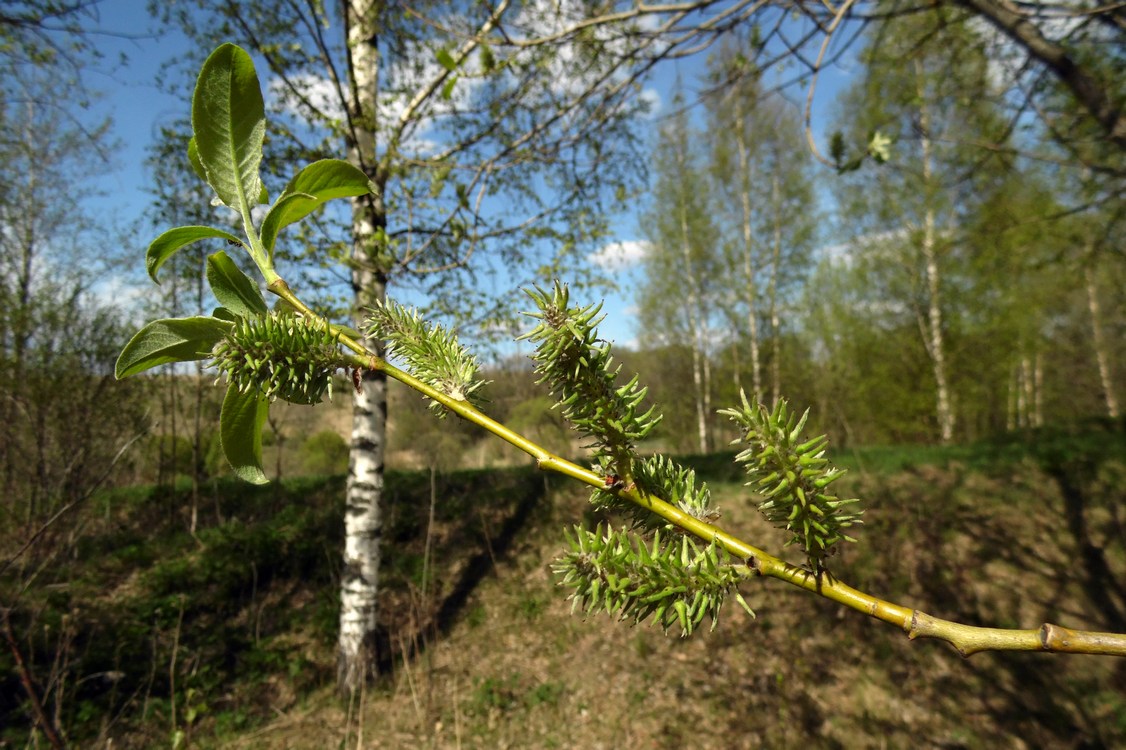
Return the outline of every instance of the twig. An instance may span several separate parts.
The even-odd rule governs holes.
[[[51,746],[57,750],[64,750],[66,746],[45,711],[34,684],[33,678],[16,641],[10,623],[10,610],[5,608],[2,615],[4,636],[13,657],[20,680],[29,699],[35,718]]]

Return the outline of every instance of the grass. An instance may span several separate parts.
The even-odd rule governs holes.
[[[131,488],[99,498],[74,558],[56,564],[15,613],[37,664],[50,664],[68,627],[71,680],[60,713],[76,746],[113,739],[116,748],[168,745],[174,719],[192,747],[354,747],[362,730],[363,747],[826,747],[1110,747],[1126,745],[1126,670],[1120,660],[1028,654],[980,655],[966,662],[940,643],[911,643],[889,627],[768,580],[743,587],[757,620],[731,607],[715,630],[683,640],[598,617],[573,617],[547,571],[564,525],[591,515],[578,487],[552,481],[527,470],[460,472],[439,477],[433,576],[422,598],[421,562],[431,482],[428,473],[389,473],[381,602],[383,675],[350,713],[332,690],[342,479],[312,477],[265,488],[220,483],[200,508],[208,523],[194,539],[183,526],[186,491]],[[1033,627],[1043,621],[1112,630],[1126,611],[1126,447],[1121,429],[1089,424],[1081,431],[1055,430],[973,446],[942,449],[866,449],[838,457],[851,471],[840,490],[864,498],[868,512],[860,541],[834,560],[833,570],[849,583],[937,615],[977,623]],[[686,458],[710,482],[725,524],[767,549],[778,549],[783,536],[760,521],[724,455]],[[27,735],[22,693],[5,655],[0,660],[0,741],[23,745]],[[122,673],[112,684],[93,674]]]

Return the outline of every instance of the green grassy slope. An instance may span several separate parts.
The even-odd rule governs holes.
[[[22,598],[13,619],[42,670],[62,653],[67,661],[59,717],[77,746],[156,747],[171,744],[174,719],[187,744],[198,747],[560,747],[1126,747],[1126,662],[1114,659],[1033,654],[981,654],[965,660],[941,643],[909,643],[900,631],[769,580],[743,586],[757,621],[733,608],[715,630],[681,640],[600,617],[571,616],[547,571],[565,523],[593,521],[579,488],[551,482],[529,470],[455,473],[435,480],[435,524],[429,525],[431,487],[428,473],[390,475],[380,654],[384,674],[357,706],[341,706],[332,691],[335,585],[340,539],[340,479],[304,479],[261,489],[223,484],[200,504],[209,526],[194,539],[182,529],[183,495],[136,490],[108,495],[94,508],[75,557],[54,562]],[[1101,630],[1126,630],[1126,440],[1120,428],[1089,424],[1079,431],[1052,431],[964,448],[918,451],[874,449],[839,457],[852,470],[841,491],[864,498],[868,512],[859,543],[834,560],[834,572],[851,584],[943,617],[981,624],[1034,627],[1045,621]],[[761,523],[723,457],[686,458],[711,478],[724,523],[769,549],[778,549],[781,535]],[[0,657],[0,738],[21,747],[27,736],[26,703],[6,653]],[[432,562],[425,561],[429,528]]]

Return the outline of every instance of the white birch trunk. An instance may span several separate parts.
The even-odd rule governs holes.
[[[1004,411],[1004,429],[1011,431],[1016,429],[1019,425],[1019,417],[1017,411],[1019,407],[1018,398],[1018,392],[1019,380],[1016,366],[1009,367],[1009,394],[1006,403],[1006,411]]]
[[[1093,346],[1104,396],[1104,402],[1107,415],[1113,419],[1118,418],[1120,411],[1112,377],[1103,329],[1095,275],[1092,267],[1089,264],[1085,270],[1086,289],[1088,301],[1088,307],[1091,319]]]
[[[700,453],[706,453],[708,440],[706,394],[704,368],[705,353],[700,312],[700,297],[691,261],[686,212],[685,207],[681,206],[682,256],[687,293],[687,307],[692,339],[692,364],[694,391],[697,418],[698,444]]]
[[[698,448],[701,453],[707,453],[708,435],[706,393],[704,362],[706,358],[706,343],[703,327],[705,323],[702,307],[702,295],[692,259],[686,200],[680,199],[677,209],[679,213],[681,236],[681,260],[683,264],[683,276],[686,293],[686,305],[691,339],[693,380],[698,432]],[[683,144],[677,143],[676,159],[682,173],[687,173],[687,155],[684,151]]]
[[[778,309],[777,292],[778,278],[780,270],[782,237],[781,216],[780,183],[777,173],[772,176],[772,205],[773,221],[772,256],[769,283],[769,307],[771,330],[771,374],[772,406],[778,404],[781,398],[780,365],[781,354],[780,327],[780,318]]]
[[[346,490],[344,566],[341,579],[341,607],[338,646],[338,687],[343,694],[354,694],[368,677],[373,663],[373,643],[376,630],[378,579],[382,522],[381,513],[386,425],[386,376],[382,373],[364,372],[361,392],[354,398],[348,481]],[[349,147],[349,159],[373,178],[376,170],[374,123],[379,63],[375,21],[379,8],[372,0],[353,0],[346,18],[353,90],[349,113],[357,135]],[[385,211],[382,196],[369,196],[352,200],[353,262],[352,282],[357,328],[363,325],[364,309],[385,297],[386,277],[379,271],[379,248],[375,247],[377,230],[385,225]],[[367,340],[365,344],[381,352],[380,342]]]
[[[1032,427],[1031,406],[1034,400],[1031,362],[1027,354],[1021,356],[1020,371],[1020,381],[1021,391],[1018,399],[1020,427]]]
[[[945,444],[950,443],[953,437],[954,418],[951,406],[946,362],[941,301],[941,279],[936,246],[934,210],[927,208],[926,213],[922,247],[925,265],[928,294],[928,306],[927,319],[929,342],[933,371],[936,384],[936,415],[940,430],[941,441]]]
[[[1043,416],[1043,352],[1037,351],[1034,361],[1033,373],[1034,389],[1033,414],[1033,425],[1036,427],[1042,427],[1044,423]]]
[[[927,290],[927,348],[931,356],[933,373],[936,384],[936,416],[939,427],[941,442],[945,444],[951,443],[953,436],[954,418],[951,406],[945,352],[941,298],[941,280],[937,246],[935,209],[932,202],[931,189],[933,174],[932,143],[929,130],[930,120],[922,88],[923,73],[921,63],[916,60],[916,75],[920,104],[920,122],[922,157],[923,194],[926,201],[921,252],[923,257]]]
[[[742,109],[743,101],[736,97],[736,120],[737,134],[736,139],[741,179],[740,193],[742,209],[743,268],[746,298],[753,395],[756,402],[761,401],[762,387],[759,334],[758,330],[756,272],[754,266],[754,245],[752,225],[753,214],[751,196],[751,185],[753,178],[753,168],[749,159],[745,117]]]

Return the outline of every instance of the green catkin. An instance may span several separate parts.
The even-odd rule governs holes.
[[[290,314],[271,313],[266,315],[240,319],[228,334],[216,344],[212,354],[212,364],[243,393],[256,389],[272,400],[278,398],[294,404],[317,404],[327,395],[331,398],[332,375],[342,364],[336,338],[322,322]]]

